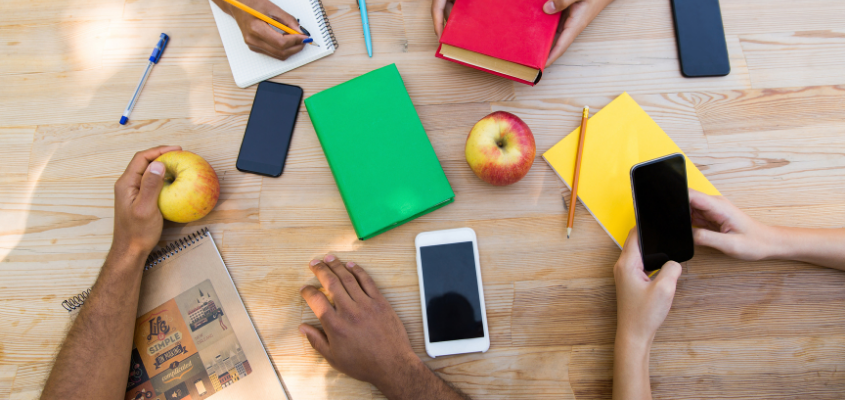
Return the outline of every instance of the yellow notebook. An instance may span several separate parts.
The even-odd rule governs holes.
[[[587,132],[583,151],[578,192],[578,198],[620,248],[624,244],[629,232],[636,225],[630,177],[630,170],[633,165],[673,153],[684,153],[671,139],[627,93],[623,93],[589,119]],[[545,153],[543,157],[570,189],[573,178],[580,130],[580,126]],[[710,195],[720,195],[718,191],[685,155],[689,187]]]

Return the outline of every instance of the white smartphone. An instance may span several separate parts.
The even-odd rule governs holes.
[[[419,233],[415,241],[418,274],[421,299],[426,353],[433,358],[439,356],[477,352],[486,352],[490,346],[490,342],[481,276],[476,234],[471,228],[454,229]]]

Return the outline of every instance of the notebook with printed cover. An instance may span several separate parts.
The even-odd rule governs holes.
[[[711,195],[720,195],[718,191],[674,142],[627,93],[623,93],[588,120],[579,179],[578,198],[620,248],[625,242],[630,231],[636,224],[630,176],[631,167],[639,163],[674,153],[684,154],[689,188]],[[567,186],[571,188],[580,133],[580,126],[542,155]]]
[[[357,236],[361,240],[367,239],[433,211],[454,201],[454,194],[395,65],[391,64],[315,94],[305,100],[305,104]]]
[[[320,0],[270,0],[289,14],[300,20],[300,25],[308,30],[314,40],[320,47],[305,45],[303,50],[284,61],[250,50],[244,41],[242,33],[235,19],[217,6],[213,1],[209,1],[219,31],[235,82],[239,87],[244,88],[273,77],[332,54],[338,45],[324,8]]]
[[[434,55],[441,58],[484,71],[532,86],[539,82],[549,55],[561,14],[548,15],[542,9],[546,0],[527,0],[523,1],[501,0],[461,0],[455,2],[440,40],[440,46]]]
[[[204,229],[178,240],[155,252],[148,257],[142,281],[125,399],[205,399],[210,397],[214,400],[239,399],[288,399],[283,386],[263,346],[224,263],[208,230]],[[82,306],[81,302],[70,299],[62,303],[70,311]]]

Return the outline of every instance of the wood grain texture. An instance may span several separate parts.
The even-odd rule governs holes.
[[[36,126],[19,126],[17,127],[0,127],[0,157],[3,161],[0,165],[0,182],[18,182],[27,180],[28,167],[31,149]]]
[[[41,23],[0,26],[0,74],[10,74],[71,71],[93,69],[101,66],[104,45],[109,28],[109,20],[89,20],[84,21]]]
[[[301,108],[283,176],[273,179],[236,171],[235,162],[256,89],[235,86],[207,0],[10,0],[0,11],[0,399],[36,400],[71,320],[59,303],[93,284],[112,241],[114,182],[135,152],[160,144],[178,144],[208,159],[221,179],[221,198],[214,212],[192,224],[165,223],[161,244],[208,225],[271,359],[293,399],[385,399],[376,388],[333,370],[298,331],[299,323],[320,324],[297,292],[303,284],[319,284],[307,268],[308,261],[330,252],[365,267],[405,323],[414,351],[439,375],[477,399],[610,399],[616,302],[612,267],[621,252],[583,206],[576,205],[576,234],[565,240],[566,187],[539,155],[577,127],[584,103],[595,113],[627,90],[728,199],[757,219],[769,224],[830,228],[845,227],[845,76],[841,67],[845,46],[845,1],[720,0],[732,67],[729,77],[688,79],[679,74],[670,1],[614,0],[532,88],[433,57],[438,41],[433,31],[429,0],[382,1],[368,4],[375,56],[367,58],[356,1],[323,0],[340,45],[336,54],[271,79],[303,87],[307,96],[395,62],[457,198],[455,203],[364,242],[357,240],[305,107]],[[793,261],[744,262],[700,246],[685,265],[672,310],[656,337],[651,356],[652,388],[656,399],[842,399],[845,381],[838,372],[845,358],[845,274]],[[477,233],[492,348],[488,352],[431,359],[425,354],[413,239],[419,232],[471,226]],[[527,177],[511,187],[497,188],[480,181],[467,167],[464,153],[467,134],[480,118],[499,109],[523,118],[535,135],[538,155]],[[168,32],[173,40],[153,73],[127,126],[116,124],[160,32]]]

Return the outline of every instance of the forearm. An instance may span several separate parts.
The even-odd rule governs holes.
[[[144,255],[113,246],[88,299],[70,329],[43,390],[41,399],[120,399],[124,397],[130,361],[133,333],[143,267]]]
[[[389,400],[424,400],[428,399],[449,400],[468,400],[469,397],[455,389],[436,375],[417,357],[413,356],[411,360],[405,363],[400,371],[396,371],[395,375],[382,383],[375,384]]]
[[[827,267],[845,270],[845,228],[833,229],[811,229],[805,228],[771,227],[776,239],[771,251],[772,255],[768,259],[785,259],[801,261]]]
[[[650,344],[643,344],[638,341],[628,340],[623,332],[617,332],[614,353],[613,384],[613,400],[651,400],[649,369],[649,362]]]

